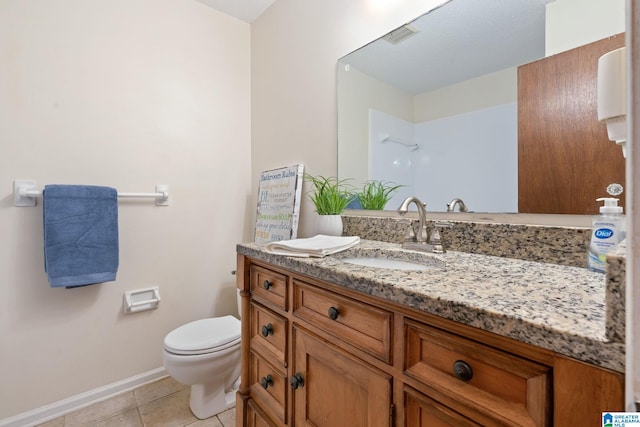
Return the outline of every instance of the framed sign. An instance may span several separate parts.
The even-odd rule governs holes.
[[[256,243],[264,243],[283,240],[295,239],[297,236],[304,165],[297,165],[261,172],[258,193],[257,209],[254,239]]]

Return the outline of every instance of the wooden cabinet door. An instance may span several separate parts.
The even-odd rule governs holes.
[[[562,410],[555,409],[554,426],[578,425],[582,426],[601,425],[603,412],[624,412],[624,374],[610,371],[562,356],[558,356],[555,363],[554,372],[555,383],[554,398],[555,407]]]
[[[339,426],[360,427],[390,426],[392,390],[392,377],[370,366],[348,354],[334,347],[329,343],[298,328],[293,327],[294,358],[290,372],[304,381],[296,389],[292,390],[293,398],[294,426],[332,427]]]
[[[598,214],[596,198],[607,197],[606,188],[611,183],[625,184],[625,161],[620,147],[608,139],[606,125],[597,120],[597,77],[598,57],[624,45],[624,35],[617,35],[536,61],[518,68],[518,196],[520,213],[571,214]]]

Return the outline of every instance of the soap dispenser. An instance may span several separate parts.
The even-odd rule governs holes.
[[[592,224],[592,232],[588,256],[588,268],[593,271],[605,272],[606,264],[606,255],[618,245],[625,238],[625,227],[622,207],[618,206],[618,198],[598,198],[597,201],[604,201],[604,205],[600,207],[600,215],[594,217]]]

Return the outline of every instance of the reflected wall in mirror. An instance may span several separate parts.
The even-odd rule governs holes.
[[[452,0],[439,8],[338,60],[338,175],[340,179],[351,179],[355,187],[372,178],[404,185],[387,205],[386,209],[395,209],[406,196],[416,196],[426,203],[429,211],[446,211],[448,202],[460,197],[471,212],[518,212],[518,66],[623,32],[625,23],[625,1],[620,0]],[[602,124],[604,138],[607,132]]]

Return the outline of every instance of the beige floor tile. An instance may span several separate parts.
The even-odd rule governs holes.
[[[37,427],[165,427],[235,427],[235,407],[222,413],[205,420],[199,420],[190,412],[189,405],[190,388],[177,382],[171,378],[167,377],[83,409],[39,425]]]
[[[137,408],[133,409],[125,412],[95,424],[95,427],[144,427]]]
[[[217,415],[218,418],[221,422],[224,427],[235,427],[236,425],[236,412],[235,407],[232,408]]]
[[[190,389],[188,388],[170,395],[139,406],[140,415],[145,426],[162,427],[171,427],[184,426],[196,421],[198,419],[190,412],[189,405]]]
[[[169,395],[186,388],[190,386],[179,383],[170,377],[166,377],[135,389],[133,392],[138,406]]]
[[[34,427],[64,427],[65,423],[64,416],[63,416],[38,425]]]
[[[220,422],[216,416],[203,420],[199,420],[193,423],[191,423],[184,427],[224,427],[222,423]]]
[[[136,407],[136,403],[133,392],[127,392],[77,411],[70,413],[65,416],[65,427],[83,427],[90,426]]]

